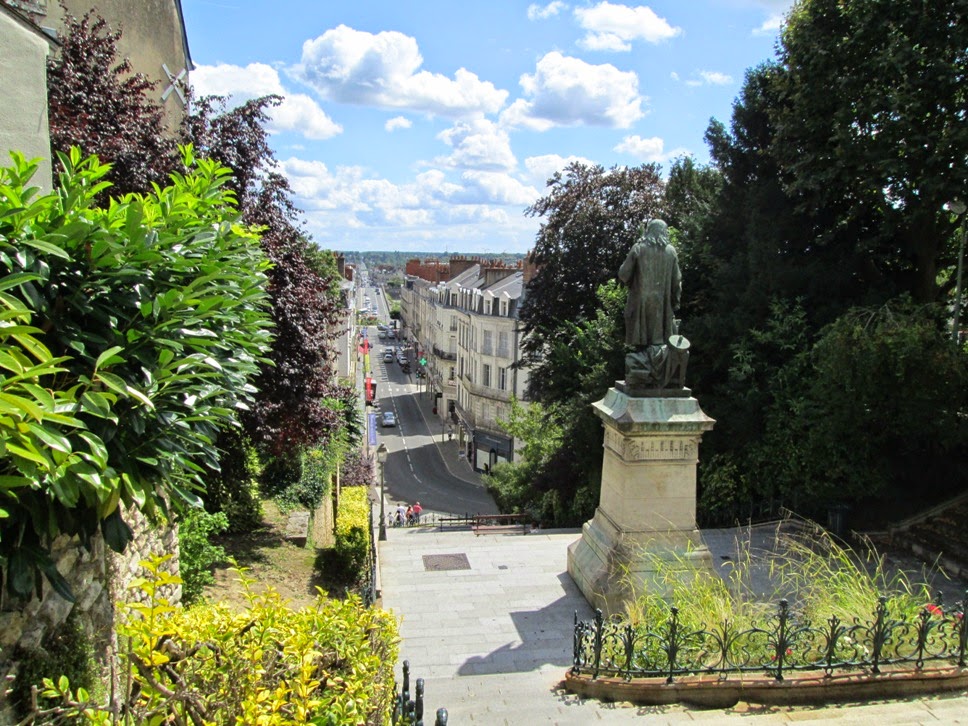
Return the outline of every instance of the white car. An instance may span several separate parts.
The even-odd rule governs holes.
[[[386,411],[382,413],[381,427],[396,427],[396,421],[394,412],[390,411]]]
[[[393,361],[393,354],[389,352],[383,354],[383,361],[386,363],[392,363]]]

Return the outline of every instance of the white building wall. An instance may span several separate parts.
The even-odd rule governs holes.
[[[46,74],[46,61],[50,44],[40,34],[5,10],[0,10],[0,105],[0,166],[10,166],[10,151],[20,151],[29,159],[38,158],[43,159],[32,183],[46,192],[52,189]]]

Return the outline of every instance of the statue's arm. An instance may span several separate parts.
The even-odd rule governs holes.
[[[627,285],[629,284],[634,274],[638,253],[638,243],[636,243],[629,252],[625,260],[620,267],[618,273],[618,279]]]

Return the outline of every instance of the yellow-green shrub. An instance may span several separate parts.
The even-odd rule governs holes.
[[[127,714],[131,724],[193,723],[277,726],[388,723],[393,695],[393,666],[397,659],[397,632],[394,617],[378,608],[365,608],[357,597],[333,601],[320,597],[314,606],[293,610],[271,589],[256,594],[244,578],[249,605],[240,613],[219,605],[202,604],[189,610],[173,607],[159,595],[159,588],[179,579],[160,570],[158,561],[144,563],[150,576],[138,584],[148,596],[148,603],[126,605],[125,622],[118,628],[129,672]],[[46,696],[61,700],[61,715],[81,716],[97,724],[107,709],[83,702],[87,694],[71,694],[65,679],[45,681]]]
[[[358,582],[362,577],[366,565],[369,546],[369,503],[367,487],[359,486],[342,488],[338,510],[336,514],[335,555],[335,563],[336,575],[348,582]]]

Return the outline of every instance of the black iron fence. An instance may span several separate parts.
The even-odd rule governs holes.
[[[877,675],[886,666],[906,665],[921,670],[927,662],[948,662],[965,668],[968,630],[964,615],[964,600],[951,609],[944,606],[939,593],[935,603],[929,603],[919,613],[907,619],[890,616],[885,597],[881,597],[869,621],[856,618],[849,622],[834,616],[816,625],[794,613],[787,600],[779,600],[776,612],[761,625],[741,628],[726,620],[713,628],[691,629],[683,625],[678,608],[670,608],[668,620],[654,629],[605,618],[598,610],[593,621],[579,621],[576,611],[572,673],[626,678],[663,677],[671,684],[678,676],[709,674],[724,678],[729,674],[761,672],[779,681],[795,671],[821,671],[830,676],[836,671],[866,669]]]
[[[402,686],[401,691],[396,697],[391,723],[395,726],[424,726],[424,679],[416,679],[415,697],[411,699],[410,682],[410,668],[409,661],[404,660],[402,668]],[[434,726],[447,726],[448,718],[447,709],[441,708],[437,710]]]

